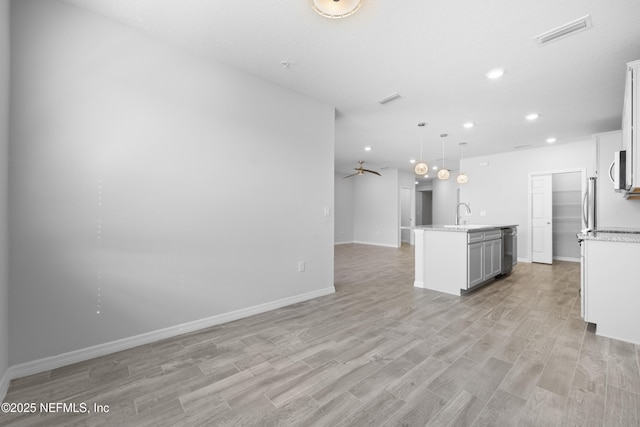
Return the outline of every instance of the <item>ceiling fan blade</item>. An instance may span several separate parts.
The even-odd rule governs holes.
[[[363,171],[375,174],[376,175],[381,176],[381,174],[376,171],[365,169],[363,169]]]
[[[348,178],[359,174],[357,173],[352,174],[347,176],[344,176],[343,179],[346,178]]]

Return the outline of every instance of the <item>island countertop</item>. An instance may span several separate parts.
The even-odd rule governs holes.
[[[479,224],[443,225],[435,224],[437,225],[429,225],[415,226],[414,230],[436,231],[459,232],[467,232],[484,231],[493,229],[513,228],[519,226],[516,224],[503,224],[497,225]]]
[[[610,228],[587,232],[582,232],[577,234],[578,241],[585,240],[603,241],[612,242],[640,243],[640,229]]]

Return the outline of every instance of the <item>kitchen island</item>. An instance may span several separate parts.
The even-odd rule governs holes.
[[[517,261],[516,250],[517,235],[515,232],[517,225],[432,225],[415,227],[415,277],[414,286],[460,296],[466,292],[493,280],[498,276],[509,273]]]

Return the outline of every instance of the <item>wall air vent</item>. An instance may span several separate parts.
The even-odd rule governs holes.
[[[401,96],[396,92],[377,101],[375,102],[383,105],[384,105],[400,98]]]
[[[534,39],[538,45],[542,46],[548,43],[573,34],[591,28],[592,25],[590,15],[585,16],[534,37]]]

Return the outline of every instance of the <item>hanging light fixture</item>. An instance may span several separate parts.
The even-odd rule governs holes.
[[[445,168],[445,164],[444,163],[445,159],[444,148],[444,139],[449,135],[447,134],[441,134],[440,136],[442,139],[442,160],[443,164],[442,168],[438,171],[438,179],[443,180],[445,180],[449,178],[450,174],[449,170]]]
[[[362,0],[309,0],[312,9],[317,13],[328,18],[343,18],[351,15],[358,11],[362,4]]]
[[[422,176],[426,175],[429,170],[429,165],[423,160],[421,160],[415,164],[414,168],[415,174]],[[423,159],[423,135],[424,131],[421,131],[421,135],[420,142],[421,151],[420,158]],[[417,125],[424,130],[425,122],[421,122]]]
[[[463,171],[463,147],[468,143],[464,142],[460,142],[459,145],[461,149],[460,170],[460,172],[456,179],[457,183],[460,184],[466,184],[468,181],[468,177]]]

